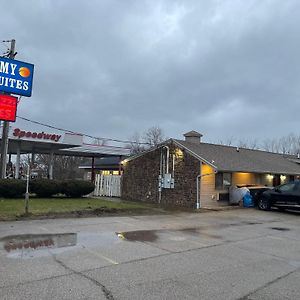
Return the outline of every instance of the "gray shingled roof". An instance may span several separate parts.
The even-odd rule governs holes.
[[[181,140],[173,139],[175,143],[179,144],[187,150],[204,159],[217,167],[218,171],[241,172],[269,173],[274,174],[281,174],[300,175],[300,166],[296,157],[292,161],[288,159],[282,154],[273,153],[264,151],[241,148],[240,147],[238,152],[236,147],[204,143],[195,144]]]

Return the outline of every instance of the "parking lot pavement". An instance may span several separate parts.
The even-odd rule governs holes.
[[[165,299],[298,299],[300,292],[300,214],[292,213],[264,212],[251,209],[237,209],[227,211],[196,213],[178,213],[167,215],[66,219],[5,222],[0,223],[0,299]]]

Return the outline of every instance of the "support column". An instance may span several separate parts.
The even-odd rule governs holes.
[[[54,156],[54,152],[52,149],[50,153],[49,163],[48,176],[50,180],[53,180],[53,172]]]
[[[18,142],[17,149],[17,153],[15,167],[15,179],[19,179],[20,165],[20,155],[21,153],[20,149],[20,145]]]
[[[35,160],[35,154],[36,153],[32,152],[31,157],[31,162],[32,168],[34,166]]]
[[[91,181],[94,182],[95,180],[95,159],[96,158],[92,157],[92,162],[91,177]]]
[[[8,165],[7,163],[8,172],[7,172],[9,176],[12,175],[13,177],[13,169],[12,158],[11,160],[12,156],[10,152],[8,155]]]
[[[118,172],[120,176],[122,171],[122,166],[121,162],[122,160],[122,156],[120,156],[119,159],[119,167]]]

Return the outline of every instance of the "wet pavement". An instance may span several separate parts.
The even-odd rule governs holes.
[[[164,215],[43,220],[7,222],[0,222],[0,299],[284,299],[298,299],[300,292],[299,282],[300,276],[300,214],[269,212],[263,212],[252,209],[241,209],[229,211],[198,213],[178,213]]]

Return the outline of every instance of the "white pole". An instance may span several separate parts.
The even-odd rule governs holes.
[[[17,154],[15,168],[15,179],[19,179],[20,165],[20,145],[18,142],[17,149]]]
[[[29,186],[30,170],[30,163],[28,163],[27,171],[26,180],[26,186],[25,201],[25,214],[28,214],[29,198]]]
[[[201,174],[199,174],[196,179],[197,195],[196,209],[200,209],[201,207],[200,201],[199,190],[199,183],[201,176]]]
[[[54,156],[54,151],[52,150],[50,151],[49,166],[49,179],[52,180],[53,180],[53,172]]]

